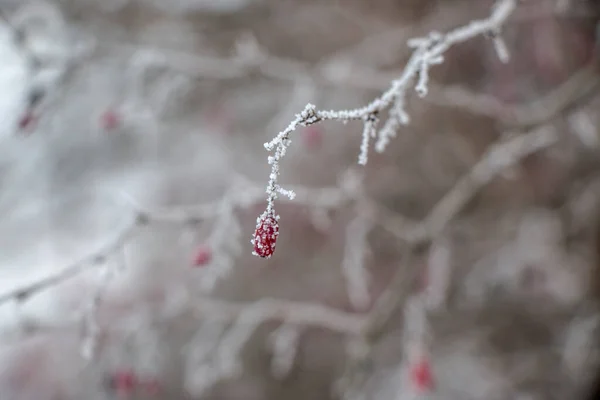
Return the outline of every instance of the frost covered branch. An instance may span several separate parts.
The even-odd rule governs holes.
[[[366,252],[368,248],[367,241],[367,236],[373,227],[373,220],[363,211],[357,206],[358,214],[349,224],[346,230],[346,237],[344,251],[344,256],[342,262],[342,270],[346,283],[348,296],[351,304],[357,309],[367,309],[371,300],[369,290],[371,278],[369,273],[365,266],[366,260]]]
[[[239,224],[234,210],[245,209],[263,201],[263,192],[257,184],[253,184],[243,177],[238,177],[238,183],[219,200],[196,206],[149,210],[126,195],[132,206],[134,217],[116,238],[83,259],[53,274],[0,295],[0,304],[14,301],[20,304],[42,291],[51,289],[92,269],[107,268],[106,264],[114,257],[119,255],[143,229],[153,224],[172,224],[184,226],[196,225],[206,221],[219,220],[209,238],[210,251],[217,250],[217,257],[204,256],[201,261],[197,258],[194,262],[202,262],[202,267],[198,272],[201,289],[211,290],[217,282],[225,277],[231,272],[236,253],[235,248],[241,242],[234,237],[235,230],[231,227]],[[224,318],[233,322],[249,309],[255,310],[251,314],[256,321],[283,320],[287,323],[310,326],[318,326],[348,334],[357,333],[361,322],[361,316],[348,314],[322,306],[273,300],[263,300],[254,304],[237,304],[202,298],[197,309],[199,313],[220,319]],[[356,192],[348,175],[338,187],[322,188],[317,189],[302,187],[293,188],[299,195],[294,203],[325,212],[340,207],[353,200]],[[92,294],[82,316],[82,326],[83,330],[82,347],[83,354],[89,359],[94,356],[98,331],[95,314],[104,294],[104,287],[108,282],[110,271],[104,270],[106,279],[102,281],[96,292]]]
[[[224,292],[247,301],[218,300],[207,293],[233,272],[243,240],[241,211],[264,207],[265,187],[242,178],[227,183],[230,188],[217,200],[198,205],[152,209],[132,200],[130,224],[115,239],[81,261],[40,280],[0,295],[0,304],[12,301],[18,306],[36,294],[91,270],[104,274],[82,301],[82,347],[86,356],[92,359],[98,345],[113,344],[112,329],[131,316],[134,329],[154,338],[164,325],[170,327],[187,318],[181,329],[194,336],[182,354],[186,364],[182,373],[189,396],[199,398],[207,395],[206,390],[222,380],[241,377],[249,345],[268,328],[272,330],[267,346],[271,356],[271,374],[282,380],[292,371],[306,332],[326,330],[348,342],[346,365],[367,376],[377,373],[379,348],[396,322],[402,323],[403,339],[404,358],[400,362],[402,387],[396,399],[423,395],[432,388],[434,377],[428,338],[428,312],[443,309],[459,272],[452,269],[453,256],[461,252],[446,236],[445,229],[477,193],[505,170],[524,158],[557,142],[558,133],[544,125],[556,110],[562,114],[583,94],[581,80],[577,90],[557,95],[555,106],[535,108],[506,105],[490,96],[479,96],[462,89],[449,89],[436,85],[430,68],[442,62],[444,54],[451,46],[479,35],[487,36],[501,61],[508,61],[508,52],[499,32],[518,0],[499,0],[490,17],[444,34],[435,32],[408,42],[414,52],[406,68],[390,78],[388,73],[368,70],[325,62],[312,64],[269,57],[251,38],[239,44],[237,54],[230,60],[178,53],[174,58],[168,52],[138,59],[132,73],[143,78],[154,66],[174,66],[185,74],[229,79],[244,77],[257,71],[265,76],[296,83],[291,103],[268,124],[286,126],[293,109],[308,102],[321,82],[358,88],[390,87],[381,97],[359,109],[340,111],[322,111],[309,104],[277,138],[267,144],[271,173],[267,190],[267,209],[258,220],[253,242],[256,255],[272,256],[279,229],[275,201],[291,201],[309,213],[314,228],[328,224],[337,235],[338,224],[331,225],[330,212],[353,213],[345,228],[345,238],[326,244],[344,248],[335,278],[344,278],[348,300],[356,313],[310,301],[292,301],[274,298],[250,299],[235,286],[247,287],[243,281],[224,285]],[[359,164],[366,164],[371,145],[380,153],[409,121],[408,104],[412,89],[429,102],[441,103],[493,117],[501,127],[529,130],[493,145],[434,206],[422,221],[413,221],[386,209],[377,200],[369,198],[360,180],[347,179],[329,188],[283,187],[278,183],[281,163],[289,148],[294,130],[328,120],[361,122],[363,126]],[[194,279],[172,282],[144,276],[135,293],[143,297],[109,298],[112,263],[142,231],[166,226],[169,241],[185,230],[184,247],[202,235],[203,241],[190,258]],[[191,87],[189,79],[169,74],[159,97],[161,110],[181,87]],[[575,371],[583,354],[577,350],[580,335],[565,338],[571,354],[564,355]],[[379,254],[379,227],[394,235],[399,249]],[[124,359],[140,372],[157,375],[161,362],[140,362],[127,354]],[[377,277],[378,270],[368,268],[381,262],[393,262],[394,274],[388,282]],[[163,342],[133,339],[141,352],[167,349]],[[352,375],[343,384],[353,384],[363,398],[369,398],[363,381]],[[132,90],[141,98],[148,82],[134,79],[125,92]],[[150,125],[162,123],[151,107],[146,108]],[[104,124],[107,132],[119,124],[118,115]],[[138,326],[138,312],[153,322]],[[426,271],[426,282],[415,292],[415,284]],[[579,127],[584,131],[591,121],[578,118]],[[138,378],[125,375],[125,385]],[[151,301],[150,307],[136,303],[141,300]],[[455,24],[446,20],[439,30]],[[399,261],[394,255],[397,250],[405,257]],[[394,40],[404,42],[406,32]],[[321,267],[309,260],[305,266]],[[422,266],[422,250],[428,253]],[[403,323],[397,320],[405,309]],[[159,358],[144,354],[144,360]],[[140,254],[144,265],[148,254]],[[295,272],[314,273],[303,268]],[[256,397],[244,390],[243,396]],[[269,285],[274,277],[268,272]],[[174,269],[167,271],[170,280]]]
[[[514,165],[522,159],[531,154],[554,144],[558,139],[558,133],[550,125],[543,125],[528,133],[515,137],[504,143],[499,143],[491,147],[482,158],[467,174],[456,183],[453,187],[436,205],[423,222],[423,228],[429,238],[435,238],[447,224],[473,197],[482,187],[507,168]]]
[[[282,324],[278,329],[271,334],[269,343],[271,348],[272,354],[271,371],[274,376],[279,379],[283,379],[289,374],[293,367],[300,342],[301,334],[301,328],[293,324]]]
[[[378,138],[377,151],[383,151],[400,124],[409,122],[404,106],[407,90],[416,78],[415,90],[420,97],[424,97],[427,93],[430,66],[442,63],[444,53],[453,46],[480,35],[492,35],[495,41],[501,41],[499,34],[502,26],[516,7],[516,0],[502,0],[497,2],[490,17],[486,19],[473,21],[467,25],[444,34],[435,31],[424,37],[409,40],[409,46],[415,49],[400,77],[392,81],[391,86],[379,97],[364,107],[348,110],[318,110],[313,104],[308,104],[295,118],[291,123],[272,140],[264,145],[267,150],[273,153],[268,159],[271,170],[267,187],[267,210],[257,219],[257,227],[254,235],[255,253],[264,257],[271,257],[278,234],[278,224],[274,222],[277,233],[268,238],[270,251],[257,253],[256,244],[261,237],[264,242],[264,221],[278,221],[279,217],[274,210],[274,203],[280,193],[293,199],[294,193],[285,190],[279,185],[280,163],[291,143],[290,134],[299,127],[306,127],[323,121],[334,120],[345,122],[356,120],[361,121],[364,125],[359,157],[359,164],[367,164],[370,141],[374,138]],[[382,130],[378,130],[381,113],[391,108],[389,118]],[[496,44],[497,49],[505,47]],[[505,60],[503,53],[500,58]]]
[[[417,328],[427,322],[417,313],[443,307],[451,278],[449,244],[438,236],[453,216],[485,185],[504,170],[528,155],[548,147],[556,142],[559,134],[547,126],[542,126],[537,129],[494,145],[438,204],[422,223],[403,227],[398,237],[405,241],[404,259],[399,263],[399,267],[389,286],[376,300],[371,310],[365,314],[352,314],[320,305],[303,302],[294,302],[277,299],[263,299],[253,303],[233,303],[204,298],[196,302],[195,311],[201,316],[226,322],[237,321],[230,329],[226,363],[230,367],[222,369],[222,374],[214,377],[215,380],[224,379],[236,370],[232,363],[240,361],[231,354],[232,345],[239,352],[256,328],[267,321],[279,321],[294,332],[295,327],[308,327],[325,328],[369,345],[377,342],[388,323],[401,305],[412,298],[414,304],[420,305],[415,312],[407,316],[407,321],[416,332],[407,342],[411,353],[416,352],[408,368],[409,375],[416,386],[427,386],[429,381],[422,382],[420,369],[427,368],[425,333]],[[416,250],[415,244],[438,239],[430,246],[428,264],[428,282],[422,293],[414,295],[411,289],[422,272],[411,263]],[[361,264],[361,256],[356,254],[346,261],[347,276],[350,296],[365,294],[364,287],[355,288],[351,285],[365,285],[368,281],[356,282],[366,272]],[[389,226],[389,217],[378,217],[368,214],[358,219],[367,231],[373,228],[367,227],[371,221],[394,233],[394,229]],[[274,362],[284,364],[272,367],[281,373],[290,367],[292,354],[287,352]],[[305,200],[310,193],[299,190],[299,199]],[[360,308],[364,300],[361,296],[354,300]],[[359,238],[366,233],[362,231],[353,235],[351,239]],[[371,204],[363,205],[368,210],[376,214]],[[354,230],[352,222],[349,227],[349,233]],[[286,347],[286,351],[294,350]]]
[[[266,298],[250,303],[222,301],[203,297],[199,299],[195,307],[195,312],[200,316],[207,316],[213,319],[222,319],[226,321],[234,321],[241,315],[251,309],[253,318],[260,323],[271,321],[279,321],[294,325],[310,327],[325,328],[335,332],[352,335],[359,334],[363,326],[364,316],[354,313],[350,313],[324,306],[316,303],[287,301],[288,300]]]
[[[506,129],[528,129],[549,121],[557,115],[565,113],[572,109],[598,90],[600,86],[600,79],[597,73],[597,61],[593,61],[583,67],[555,89],[532,102],[528,102],[521,104],[506,104],[493,97],[483,94],[477,94],[458,86],[445,87],[437,84],[430,84],[430,94],[425,100],[436,105],[455,108],[477,115],[491,117]]]
[[[368,37],[360,46],[355,46],[325,59],[314,67],[302,61],[278,57],[259,47],[254,50],[258,53],[250,63],[237,56],[225,58],[187,53],[169,49],[144,46],[136,43],[108,42],[99,41],[99,45],[112,49],[120,49],[134,53],[134,62],[146,62],[156,66],[167,66],[171,69],[192,77],[206,79],[238,79],[248,75],[257,70],[264,76],[273,79],[292,82],[297,82],[299,78],[307,78],[319,85],[329,85],[374,90],[381,90],[400,75],[402,71],[377,71],[357,65],[350,65],[351,54],[359,48],[371,46],[375,43],[382,42],[395,49],[397,38],[416,28],[409,26]],[[544,122],[586,97],[597,89],[599,79],[596,72],[596,64],[592,62],[584,67],[556,89],[531,103],[517,104],[506,104],[493,96],[472,91],[460,86],[446,86],[432,81],[428,82],[428,93],[422,100],[435,105],[460,109],[474,114],[487,116],[496,120],[506,128],[527,128]],[[389,118],[380,130],[380,136],[390,138],[398,127],[409,123],[409,116],[399,108],[390,108],[389,112],[400,118]],[[515,15],[515,20],[526,23],[554,12],[554,8],[547,9],[541,13],[529,13],[523,7],[523,12]],[[389,140],[379,140],[376,146],[376,150],[385,148]],[[490,38],[497,42],[501,36],[490,34]],[[451,21],[458,20],[456,16],[448,17]],[[452,10],[442,9],[447,15]]]
[[[549,147],[558,141],[558,132],[548,125],[543,125],[532,131],[512,138],[507,141],[496,143],[481,158],[434,207],[423,221],[413,226],[414,233],[410,236],[406,257],[410,257],[417,244],[430,243],[440,235],[447,225],[481,189],[504,170],[531,154]],[[370,321],[365,328],[365,332],[370,336],[377,336],[390,318],[394,311],[403,301],[410,292],[409,288],[418,276],[418,271],[405,270],[407,262],[402,262],[399,269],[386,290],[377,301],[369,317]],[[388,224],[388,230],[394,232],[394,227]]]
[[[197,333],[197,339],[191,342],[192,349],[188,367],[189,371],[188,384],[196,395],[200,395],[208,388],[220,381],[236,377],[241,372],[242,364],[241,352],[254,333],[262,324],[269,322],[279,322],[282,324],[271,334],[268,344],[273,352],[272,371],[275,377],[279,379],[283,378],[293,366],[301,331],[307,328],[324,328],[345,335],[354,336],[359,335],[365,320],[364,316],[345,312],[318,304],[288,301],[279,299],[263,299],[249,303],[223,301],[207,298],[199,298],[192,311],[206,323]]]
[[[143,217],[139,217],[126,228],[109,244],[102,247],[97,251],[70,266],[65,268],[56,274],[50,276],[10,291],[0,295],[0,304],[14,300],[20,302],[26,301],[34,295],[41,291],[48,289],[76,276],[92,268],[102,265],[112,256],[118,253],[129,241],[137,232],[137,228],[146,222]]]
[[[103,265],[108,259],[121,251],[140,231],[144,227],[154,223],[163,223],[182,225],[195,225],[220,215],[219,210],[227,203],[230,207],[229,212],[238,209],[245,209],[263,201],[263,192],[257,184],[253,184],[242,177],[238,177],[240,182],[223,198],[200,205],[168,208],[162,209],[148,209],[126,195],[133,208],[135,217],[121,233],[108,244],[70,266],[66,267],[57,273],[21,287],[11,290],[0,295],[0,304],[13,300],[25,301],[41,291],[48,289],[85,272],[90,269]],[[342,206],[352,200],[354,194],[341,182],[341,187],[318,188],[294,187],[297,197],[294,204],[303,205],[322,210],[334,209]],[[236,193],[232,198],[229,193]]]

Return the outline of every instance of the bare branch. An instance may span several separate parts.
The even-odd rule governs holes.
[[[447,224],[473,197],[480,189],[506,168],[514,165],[526,156],[552,145],[558,140],[558,133],[550,126],[544,125],[528,133],[511,139],[507,142],[494,145],[489,149],[481,160],[440,200],[429,214],[423,223],[425,233],[426,231],[429,239],[438,235]]]
[[[377,135],[376,126],[379,114],[394,104],[399,99],[403,100],[406,91],[414,80],[418,79],[416,89],[421,96],[426,95],[428,71],[431,66],[442,62],[444,53],[455,44],[464,42],[474,37],[491,32],[498,32],[501,26],[508,18],[516,6],[515,0],[504,0],[497,2],[491,15],[488,19],[473,21],[465,26],[446,33],[432,32],[426,37],[416,38],[409,41],[409,46],[415,49],[400,77],[392,81],[391,85],[382,95],[363,107],[349,110],[318,110],[313,104],[308,104],[302,112],[298,113],[293,121],[270,142],[265,143],[265,148],[274,154],[268,157],[268,163],[272,167],[267,186],[267,207],[265,214],[273,215],[278,219],[274,211],[274,203],[280,188],[278,181],[280,170],[279,164],[285,155],[290,144],[290,134],[300,126],[307,126],[327,120],[334,120],[346,122],[353,120],[362,120],[364,125],[363,136],[359,158],[359,164],[366,164],[370,137]]]
[[[368,320],[363,329],[363,334],[373,342],[377,339],[396,310],[411,293],[410,289],[420,272],[415,268],[410,268],[410,260],[418,244],[429,242],[440,234],[447,225],[475,195],[478,191],[506,168],[512,166],[523,158],[535,152],[550,146],[558,141],[558,133],[549,126],[542,126],[537,129],[523,135],[515,137],[506,142],[493,145],[490,149],[482,158],[437,204],[430,212],[423,222],[416,225],[402,220],[391,226],[388,221],[388,230],[393,231],[399,230],[401,235],[412,225],[413,233],[408,236],[409,240],[406,246],[404,259],[400,264],[398,270],[387,289],[377,300],[373,310],[369,313]]]
[[[104,264],[109,257],[119,252],[122,247],[137,233],[137,229],[140,225],[140,218],[136,218],[135,222],[132,223],[118,235],[112,242],[96,251],[70,266],[66,267],[58,273],[10,291],[0,295],[0,304],[13,300],[22,301],[26,300],[36,293],[57,285],[64,281],[72,278],[90,269]]]
[[[253,315],[262,322],[273,321],[282,321],[293,325],[308,326],[319,328],[325,328],[335,332],[353,335],[359,334],[363,328],[365,319],[363,315],[350,313],[338,310],[318,304],[313,304],[305,302],[299,302],[277,299],[262,299],[252,303],[234,302],[221,301],[209,298],[199,298],[195,303],[195,312],[200,316],[209,316],[216,319],[223,319],[229,321],[236,319],[250,308],[254,310]]]

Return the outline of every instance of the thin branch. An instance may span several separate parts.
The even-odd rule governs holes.
[[[131,204],[153,222],[179,224],[191,224],[211,218],[222,203],[221,199],[198,205],[150,209],[142,205],[137,201],[130,199]],[[302,186],[289,186],[290,190],[295,193],[293,204],[309,206],[328,210],[340,207],[353,200],[352,194],[340,187],[311,188]],[[264,190],[256,184],[245,183],[235,191],[236,196],[232,200],[234,209],[244,209],[264,201]],[[287,197],[281,200],[292,202]]]
[[[415,246],[406,246],[402,261],[399,263],[399,267],[387,288],[378,298],[368,315],[365,323],[362,327],[361,334],[369,343],[375,343],[384,331],[387,325],[400,306],[411,293],[410,289],[419,273],[418,269],[411,265],[414,256]]]
[[[557,142],[559,134],[550,126],[544,125],[526,134],[515,137],[504,143],[493,145],[479,162],[462,178],[452,188],[435,206],[423,222],[423,229],[429,239],[438,235],[452,218],[473,198],[478,191],[506,168],[514,165],[522,159],[535,152],[548,147]]]
[[[209,298],[199,298],[194,304],[194,310],[200,316],[209,316],[216,319],[223,319],[229,321],[235,320],[251,308],[255,316],[263,322],[272,321],[282,321],[289,324],[325,328],[329,330],[345,334],[356,335],[362,331],[365,321],[364,315],[346,312],[318,304],[313,304],[306,302],[297,302],[279,299],[273,299],[265,298],[252,303],[222,301]]]
[[[137,233],[137,229],[142,223],[142,219],[138,218],[119,234],[113,241],[79,261],[67,267],[55,274],[38,280],[0,295],[0,304],[13,300],[21,301],[25,301],[33,295],[74,277],[92,268],[97,267],[105,263],[109,257],[119,252],[122,247]]]
[[[517,107],[509,108],[507,113],[503,116],[502,121],[508,129],[528,129],[547,122],[560,114],[564,114],[583,101],[600,90],[600,79],[599,66],[597,61],[593,60],[576,73],[564,83],[551,93],[532,103]]]
[[[122,193],[130,202],[135,212],[135,219],[113,240],[85,257],[81,260],[53,274],[4,293],[0,295],[0,304],[13,300],[25,301],[34,295],[75,277],[91,269],[102,265],[112,256],[120,252],[135,236],[142,227],[154,223],[180,224],[184,225],[195,224],[214,217],[218,212],[224,200],[220,199],[196,206],[159,209],[148,209],[126,195]],[[353,200],[354,193],[342,184],[338,187],[320,188],[292,187],[297,194],[295,204],[309,206],[327,210],[340,207]],[[235,195],[232,199],[234,208],[243,209],[264,201],[264,189],[242,177],[238,177],[239,185],[234,185]]]
[[[472,168],[434,207],[423,221],[416,225],[409,221],[400,220],[394,221],[387,218],[387,229],[391,231],[399,231],[403,234],[408,229],[412,231],[405,249],[404,258],[391,282],[384,292],[377,300],[363,328],[362,334],[371,342],[376,341],[384,331],[386,325],[404,301],[412,293],[410,289],[420,272],[417,268],[411,268],[410,261],[419,244],[427,243],[440,234],[447,225],[478,192],[482,188],[506,168],[511,166],[527,156],[550,146],[558,141],[558,133],[551,126],[542,126],[526,134],[512,138],[506,142],[493,145]]]
[[[516,2],[512,0],[503,0],[497,2],[490,17],[486,19],[473,21],[465,26],[456,29],[445,34],[434,32],[425,37],[409,40],[409,46],[415,49],[400,77],[392,81],[391,85],[382,95],[363,107],[346,110],[318,110],[313,104],[308,104],[302,112],[298,113],[293,121],[270,142],[265,143],[265,148],[274,154],[268,157],[268,162],[271,167],[267,188],[267,209],[264,214],[274,214],[274,203],[281,189],[278,183],[278,178],[280,174],[280,162],[285,155],[290,144],[290,134],[301,126],[307,126],[329,120],[335,120],[345,122],[356,120],[362,121],[364,125],[363,136],[359,158],[359,164],[366,164],[370,138],[377,135],[377,125],[380,113],[396,103],[399,98],[402,102],[409,85],[418,78],[416,89],[420,96],[426,96],[428,70],[431,66],[443,62],[443,54],[454,45],[464,42],[477,36],[491,32],[497,32],[516,7]],[[379,135],[380,142],[388,139]]]
[[[136,58],[152,59],[157,65],[166,65],[171,69],[197,78],[220,79],[228,80],[242,78],[257,70],[264,76],[272,79],[297,82],[299,78],[309,79],[320,86],[325,85],[352,87],[358,89],[381,90],[400,75],[403,71],[377,71],[370,67],[362,67],[352,64],[352,56],[360,53],[360,49],[372,47],[372,43],[390,42],[387,51],[405,52],[405,46],[405,36],[420,27],[410,26],[373,35],[358,44],[341,50],[315,65],[296,60],[278,57],[267,53],[263,48],[255,62],[249,63],[238,57],[221,58],[194,54],[169,49],[150,47],[135,43],[100,41],[100,46],[132,52]],[[507,104],[490,95],[474,92],[458,86],[447,86],[433,82],[429,83],[429,94],[422,100],[436,105],[461,109],[474,114],[487,116],[495,119],[506,129],[518,128],[526,129],[542,123],[596,92],[600,84],[597,63],[592,61],[550,93],[531,103],[517,104]],[[533,12],[525,7],[515,14],[514,21],[523,22],[551,15],[556,11],[552,6],[540,13],[541,9]],[[444,27],[457,23],[462,14],[460,13],[444,19]],[[432,18],[420,25],[430,26],[440,16],[436,14],[436,18]],[[397,44],[401,44],[402,48],[396,48]]]

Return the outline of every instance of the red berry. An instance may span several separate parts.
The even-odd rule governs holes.
[[[201,246],[196,252],[194,257],[193,264],[194,266],[198,267],[206,265],[212,260],[212,252],[210,248],[206,246]]]
[[[27,111],[21,118],[19,121],[19,128],[22,130],[29,128],[35,121],[36,119],[34,115],[31,111]]]
[[[119,127],[120,121],[119,115],[113,110],[107,110],[101,115],[100,122],[101,127],[105,130],[113,130]]]
[[[276,242],[279,232],[278,217],[275,216],[273,212],[265,211],[258,219],[256,228],[252,242],[254,246],[254,254],[263,258],[269,258],[273,255],[276,246]]]
[[[420,391],[425,391],[429,390],[433,388],[433,378],[430,366],[429,360],[421,360],[411,367],[410,372],[410,378],[413,385]]]
[[[135,389],[138,383],[137,377],[133,371],[127,370],[122,370],[116,372],[112,377],[112,383],[115,390],[120,393],[124,394],[128,394],[132,393]]]

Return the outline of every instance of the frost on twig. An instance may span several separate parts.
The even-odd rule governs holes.
[[[371,222],[365,212],[359,212],[356,218],[350,222],[346,230],[346,236],[344,252],[344,257],[342,263],[342,270],[346,283],[347,291],[350,302],[355,309],[364,310],[369,306],[371,300],[369,291],[370,275],[365,265],[367,248],[368,249],[367,236],[371,228]]]
[[[507,47],[505,42],[501,37],[497,36],[493,38],[493,42],[494,48],[501,62],[506,63],[508,63],[510,59],[510,54]]]
[[[267,343],[273,352],[272,371],[275,377],[282,379],[292,368],[298,349],[300,337],[304,330],[311,327],[327,329],[354,338],[359,338],[365,322],[364,316],[345,312],[318,304],[296,302],[274,299],[264,299],[251,303],[240,303],[221,301],[208,298],[200,298],[195,302],[194,315],[205,321],[185,350],[186,368],[185,386],[190,393],[199,396],[219,381],[234,378],[242,372],[242,351],[256,330],[264,323],[274,320],[282,324],[273,332]]]
[[[403,339],[404,343],[405,361],[401,367],[408,390],[401,390],[398,399],[404,399],[403,394],[411,393],[417,395],[432,391],[434,385],[430,362],[429,347],[432,339],[428,320],[427,319],[427,305],[424,298],[417,296],[411,296],[407,301],[405,307]]]
[[[426,95],[430,67],[442,63],[444,53],[454,45],[464,42],[480,35],[496,34],[494,44],[501,58],[506,59],[507,54],[497,34],[516,6],[516,0],[498,0],[490,17],[486,19],[473,21],[465,26],[456,29],[445,34],[434,32],[425,37],[410,39],[409,45],[414,51],[400,77],[393,81],[387,91],[367,105],[359,108],[347,110],[318,110],[313,104],[307,104],[303,111],[297,114],[292,122],[272,140],[265,144],[266,151],[275,153],[267,158],[271,169],[267,189],[267,214],[274,214],[274,203],[280,190],[278,180],[280,173],[280,163],[291,144],[290,134],[299,127],[305,127],[328,120],[347,122],[353,120],[362,121],[364,126],[358,162],[363,165],[368,162],[368,154],[370,139],[379,136],[376,146],[377,151],[383,151],[398,124],[396,120],[403,122],[409,122],[403,107],[407,90],[416,79],[415,91],[422,97]],[[385,123],[382,131],[378,132],[379,114],[391,108],[390,117],[393,122]]]
[[[363,337],[348,338],[346,352],[348,358],[346,365],[345,370],[339,380],[334,385],[333,390],[338,396],[345,400],[367,400],[368,398],[365,392],[365,386],[370,378],[372,360],[371,347],[368,342],[365,341]]]
[[[276,379],[284,379],[290,372],[292,370],[298,349],[301,333],[301,327],[291,324],[284,323],[269,336],[269,343],[272,353],[271,372]]]
[[[240,177],[244,184],[236,185],[223,197],[200,205],[149,209],[130,197],[124,194],[134,211],[134,217],[113,239],[82,259],[50,275],[13,289],[0,293],[0,304],[14,301],[25,302],[35,295],[93,269],[100,268],[114,256],[123,250],[126,245],[151,223],[159,223],[186,226],[195,225],[205,222],[212,222],[214,229],[210,238],[212,244],[218,244],[218,248],[223,249],[226,254],[221,254],[213,260],[220,265],[216,271],[207,271],[207,277],[216,274],[221,279],[229,273],[233,259],[239,251],[241,247],[239,222],[236,218],[235,211],[249,208],[262,201],[264,192],[257,183],[249,182],[244,178]],[[326,212],[346,204],[354,198],[357,183],[350,173],[338,186],[321,188],[294,187],[294,192],[297,196],[295,203]],[[209,286],[214,277],[206,280],[210,283],[200,284]]]
[[[362,142],[360,148],[359,161],[357,162],[361,165],[366,165],[368,160],[368,154],[370,139],[377,137],[377,130],[379,122],[379,118],[376,112],[372,112],[363,117],[363,124]]]
[[[571,115],[568,119],[574,133],[584,146],[593,150],[600,148],[600,138],[598,135],[598,130],[592,118],[585,111],[580,111]]]
[[[207,319],[196,333],[194,337],[186,346],[183,353],[186,361],[184,384],[188,392],[196,396],[200,396],[215,383],[221,379],[220,372],[215,366],[215,349],[218,347],[221,336],[226,332],[227,326],[225,322],[214,319]]]
[[[389,117],[379,132],[379,136],[375,146],[375,150],[380,153],[384,151],[391,139],[395,137],[401,125],[408,125],[410,122],[410,117],[404,107],[404,95],[399,95],[395,103],[391,108],[389,112]]]
[[[501,35],[501,31],[499,27],[497,29],[491,30],[485,35],[492,40],[492,44],[498,58],[502,63],[508,63],[510,59],[510,54],[507,47],[505,42]]]
[[[96,319],[97,310],[99,308],[105,286],[110,278],[106,276],[101,284],[91,298],[87,300],[89,302],[83,311],[82,332],[81,354],[83,358],[87,360],[91,360],[96,357],[97,347],[97,342],[100,329]],[[103,275],[109,275],[105,268],[103,271]]]
[[[198,396],[215,384],[222,380],[235,378],[242,373],[242,352],[244,347],[256,330],[266,320],[263,305],[258,303],[244,308],[237,316],[231,324],[223,320],[223,315],[216,315],[208,319],[203,327],[199,330],[189,346],[189,353],[187,357],[187,367],[186,388],[193,394]]]
[[[451,278],[451,250],[447,239],[441,238],[433,242],[429,251],[426,274],[427,280],[424,290],[424,295],[427,308],[431,310],[438,309],[444,306],[447,300]]]
[[[201,298],[195,303],[195,313],[200,316],[208,316],[222,320],[233,321],[251,310],[255,319],[259,319],[264,322],[271,321],[281,321],[298,326],[321,328],[348,335],[358,335],[365,324],[363,316],[353,313],[344,312],[333,308],[308,302],[296,302],[279,299],[264,299],[251,303],[224,302],[211,299]]]
[[[126,253],[127,249],[125,244],[119,253],[115,254],[115,260],[108,260],[99,271],[99,281],[91,298],[87,300],[88,304],[84,307],[82,321],[82,336],[81,353],[84,359],[91,361],[96,357],[98,348],[98,341],[100,333],[100,327],[97,320],[97,314],[109,285],[127,266]]]
[[[254,66],[259,64],[265,56],[264,52],[261,48],[255,36],[250,33],[244,33],[235,41],[235,60],[244,65]]]
[[[227,197],[221,203],[217,212],[212,231],[208,241],[210,247],[217,256],[212,259],[210,263],[199,271],[199,281],[202,290],[209,291],[213,289],[218,281],[231,273],[236,257],[240,251],[240,240],[241,230],[239,222],[235,216],[234,211],[235,206],[232,200]]]
[[[584,317],[578,317],[573,321],[564,334],[562,356],[563,367],[569,375],[579,380],[586,375],[585,373],[591,366],[600,362],[600,355],[597,351],[589,351],[594,349],[594,340],[600,332],[600,318],[596,315]]]
[[[423,223],[423,228],[429,238],[437,236],[451,219],[456,215],[481,187],[487,184],[500,173],[508,167],[512,166],[528,155],[547,147],[557,142],[559,133],[552,127],[545,124],[528,133],[493,145],[466,175],[457,182],[453,187],[434,207],[430,212]]]
[[[429,340],[428,335],[430,330],[427,318],[427,310],[425,300],[418,295],[414,295],[409,297],[406,301],[404,312],[404,339],[406,352],[409,356],[413,350],[417,350]],[[416,342],[420,346],[415,346]]]
[[[389,288],[377,301],[373,312],[367,318],[318,305],[288,302],[280,300],[263,300],[253,304],[233,304],[206,299],[199,300],[196,306],[219,321],[226,320],[225,327],[231,321],[236,321],[226,335],[211,347],[220,353],[211,353],[206,365],[201,362],[196,374],[191,374],[189,379],[194,381],[188,384],[197,388],[208,387],[219,380],[235,375],[239,369],[239,354],[246,342],[261,323],[268,320],[284,321],[288,324],[321,327],[355,338],[377,336],[377,332],[394,313],[397,306],[406,296],[411,279],[405,279],[406,271],[400,271],[400,279],[395,278]],[[442,229],[451,217],[485,184],[504,168],[519,160],[526,155],[555,143],[557,136],[555,131],[544,127],[494,146],[464,179],[465,183],[440,201],[450,206],[435,206],[434,210],[444,209],[443,216],[429,233]],[[158,221],[179,224],[214,218],[219,221],[219,207],[225,203],[224,198],[209,203],[187,208],[183,207],[169,210],[138,211],[135,222],[111,243],[86,259],[57,275],[1,296],[0,301],[27,297],[91,268],[100,266],[113,254],[119,251],[140,227]],[[319,189],[295,188],[298,203],[313,207],[328,209],[338,207],[356,197],[360,189],[359,180],[354,174],[348,173],[338,187]],[[251,186],[243,196],[235,196],[229,206],[236,209],[248,207],[260,201],[263,191],[258,187]],[[416,327],[422,326],[418,312],[410,325]],[[354,382],[346,383],[354,387]]]

